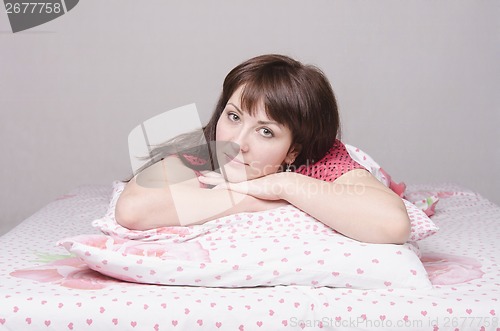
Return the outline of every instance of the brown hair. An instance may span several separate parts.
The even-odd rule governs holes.
[[[330,84],[321,70],[314,66],[303,64],[287,56],[271,54],[254,57],[242,63],[229,72],[224,81],[222,92],[213,115],[204,130],[207,141],[215,141],[216,125],[229,99],[239,87],[244,86],[241,103],[242,107],[251,114],[255,111],[257,105],[262,99],[268,117],[288,127],[292,133],[292,144],[302,146],[301,151],[294,161],[294,166],[298,167],[307,163],[313,163],[322,158],[333,145],[334,141],[340,134],[340,121],[335,97]]]
[[[297,168],[305,164],[311,164],[321,159],[333,145],[336,138],[340,136],[340,123],[336,100],[330,84],[321,70],[311,65],[305,65],[287,56],[272,54],[254,57],[242,63],[230,71],[224,80],[222,92],[211,118],[202,131],[183,134],[153,149],[148,157],[143,157],[149,161],[139,169],[137,173],[165,157],[176,153],[186,166],[198,170],[213,170],[218,168],[214,154],[216,135],[216,125],[229,99],[239,87],[244,86],[241,103],[243,109],[251,114],[255,111],[258,104],[262,99],[268,117],[288,127],[292,134],[292,146],[300,146],[300,151],[292,165]],[[208,161],[204,164],[196,165],[186,159],[184,155],[194,155]]]

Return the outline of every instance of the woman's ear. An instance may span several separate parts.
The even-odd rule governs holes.
[[[285,163],[288,164],[289,164],[293,163],[302,150],[302,146],[298,144],[295,144],[291,146],[285,159]]]

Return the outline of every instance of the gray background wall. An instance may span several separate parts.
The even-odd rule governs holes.
[[[112,180],[125,178],[130,172],[127,141],[128,132],[142,121],[175,107],[195,102],[205,123],[217,99],[224,76],[235,65],[252,56],[264,53],[282,53],[321,67],[330,79],[339,101],[343,123],[344,141],[364,149],[398,180],[414,183],[453,182],[474,190],[500,205],[499,179],[500,159],[499,137],[500,113],[500,2],[451,0],[433,1],[289,1],[179,1],[85,0],[66,15],[28,31],[12,34],[5,12],[0,12],[0,181],[0,234],[5,232],[54,199],[79,185],[110,184]]]

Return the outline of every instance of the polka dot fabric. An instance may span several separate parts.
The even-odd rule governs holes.
[[[343,143],[339,140],[336,140],[333,146],[322,159],[311,165],[304,165],[298,168],[296,172],[308,176],[325,181],[332,182],[349,171],[356,169],[365,169],[364,167],[352,159]]]
[[[68,193],[45,207],[0,239],[0,330],[284,330],[431,330],[464,331],[473,330],[500,331],[499,315],[500,311],[500,242],[500,208],[478,194],[454,185],[437,185],[409,185],[407,195],[411,200],[436,194],[440,199],[433,217],[440,230],[437,234],[419,241],[423,261],[433,261],[433,266],[423,262],[436,282],[431,289],[400,289],[392,288],[372,290],[291,285],[248,288],[218,288],[137,284],[115,280],[88,269],[55,243],[62,238],[85,234],[101,235],[99,231],[91,226],[91,221],[100,217],[106,212],[111,192],[111,187],[83,187]],[[473,259],[475,263],[452,263],[450,255],[465,261]],[[446,265],[434,257],[446,254]],[[448,280],[443,282],[443,275],[449,275]]]

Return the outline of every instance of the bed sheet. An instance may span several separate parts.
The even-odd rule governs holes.
[[[432,290],[391,289],[369,290],[299,286],[283,286],[234,289],[146,285],[122,282],[101,275],[89,269],[78,259],[69,255],[65,249],[54,244],[60,239],[81,234],[99,233],[90,223],[105,214],[112,188],[105,186],[87,186],[76,189],[49,204],[0,239],[0,330],[268,330],[372,330],[500,330],[500,226],[500,208],[478,194],[451,184],[434,185],[409,185],[408,196],[414,200],[435,194],[440,198],[433,220],[441,228],[437,234],[418,242],[433,285]]]

